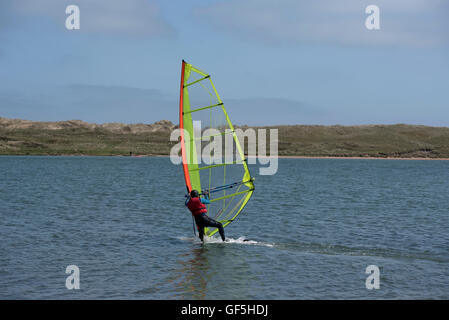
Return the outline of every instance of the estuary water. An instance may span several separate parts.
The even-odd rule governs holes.
[[[325,159],[280,159],[277,175],[259,176],[256,164],[251,167],[257,189],[240,217],[225,229],[229,242],[224,243],[212,238],[203,245],[193,234],[192,219],[184,204],[185,188],[182,169],[163,157],[63,157],[1,156],[0,164],[0,299],[449,299],[449,161]],[[66,267],[75,264],[80,270],[80,289],[66,289]],[[370,264],[378,267],[378,289],[367,289],[367,268]]]

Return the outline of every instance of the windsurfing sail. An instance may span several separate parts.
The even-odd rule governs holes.
[[[222,223],[225,228],[240,214],[252,195],[254,188],[253,179],[250,174],[245,156],[225,107],[213,83],[210,75],[183,60],[181,73],[180,104],[179,114],[180,118],[182,162],[187,191],[197,190],[201,193],[208,192],[211,203],[207,205],[208,215],[212,218]],[[211,236],[217,232],[217,228],[205,228],[205,235]]]

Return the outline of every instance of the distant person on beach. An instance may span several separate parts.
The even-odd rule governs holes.
[[[199,192],[196,190],[191,190],[190,194],[185,203],[191,212],[195,220],[199,234],[199,238],[204,242],[204,227],[214,227],[218,228],[222,241],[225,241],[225,237],[223,225],[215,220],[207,216],[207,209],[205,204],[210,204],[209,196],[207,192],[204,193],[204,197],[200,198]]]

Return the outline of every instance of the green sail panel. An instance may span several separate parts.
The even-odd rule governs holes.
[[[184,61],[183,60],[181,73],[180,106],[179,110],[180,126],[184,133],[181,137],[182,158],[185,181],[188,193],[194,189],[200,192],[208,191],[211,203],[207,205],[208,215],[212,218],[220,222],[226,227],[240,214],[254,192],[254,183],[247,164],[246,159],[224,104],[217,91],[209,74]],[[232,154],[223,152],[221,159],[217,158],[211,146],[220,146],[224,148],[226,141],[232,142]],[[217,232],[217,228],[205,228],[205,234],[210,237]]]

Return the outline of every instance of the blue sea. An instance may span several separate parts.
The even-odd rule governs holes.
[[[257,165],[251,166],[257,189],[240,217],[225,229],[229,242],[223,243],[215,237],[203,244],[194,236],[191,216],[184,205],[185,188],[182,169],[163,157],[59,157],[1,156],[0,164],[0,299],[449,299],[449,161],[342,159],[280,159],[277,175],[259,176]],[[66,289],[66,267],[75,264],[79,269],[79,289]],[[374,265],[377,269],[378,288],[367,289],[367,267]]]

